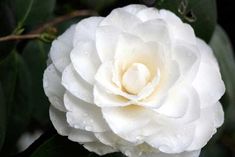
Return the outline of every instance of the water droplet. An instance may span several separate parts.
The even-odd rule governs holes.
[[[138,156],[141,156],[143,153],[141,150],[138,154]]]
[[[130,156],[131,154],[131,152],[127,150],[123,153],[127,156]]]
[[[92,129],[92,127],[90,126],[86,126],[85,129],[87,131],[91,131]]]

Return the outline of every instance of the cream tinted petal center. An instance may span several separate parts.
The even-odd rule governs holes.
[[[127,92],[133,94],[138,94],[146,85],[149,81],[151,77],[151,74],[149,70],[144,64],[140,63],[133,63],[124,73],[122,77],[122,85]]]

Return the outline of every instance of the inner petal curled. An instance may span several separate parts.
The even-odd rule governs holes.
[[[151,75],[149,70],[144,64],[140,63],[135,63],[131,65],[124,73],[122,77],[122,85],[127,92],[133,94],[138,94],[146,85],[149,82]]]

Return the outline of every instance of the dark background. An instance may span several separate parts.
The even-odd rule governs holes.
[[[225,30],[230,38],[233,45],[234,48],[235,42],[235,10],[235,4],[234,0],[217,0],[218,16],[218,22]]]

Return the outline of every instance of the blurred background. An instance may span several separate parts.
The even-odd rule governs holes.
[[[206,41],[212,47],[219,62],[223,78],[225,82],[227,90],[222,99],[223,107],[225,111],[225,122],[218,132],[203,149],[200,157],[235,157],[235,71],[234,52],[232,48],[235,43],[235,9],[234,0],[129,0],[0,0],[0,156],[25,156],[38,157],[71,156],[75,153],[81,156],[97,157],[97,155],[88,152],[79,145],[70,141],[65,137],[58,136],[50,122],[48,114],[49,103],[44,93],[42,86],[42,81],[43,73],[46,67],[47,57],[50,47],[52,41],[72,24],[77,22],[86,17],[97,15],[106,16],[112,9],[134,3],[138,3],[159,8],[163,8],[168,9],[176,13],[183,21],[188,23],[195,29],[196,35]],[[121,154],[117,153],[106,156],[121,157]],[[35,140],[36,140],[30,147],[29,145]]]

